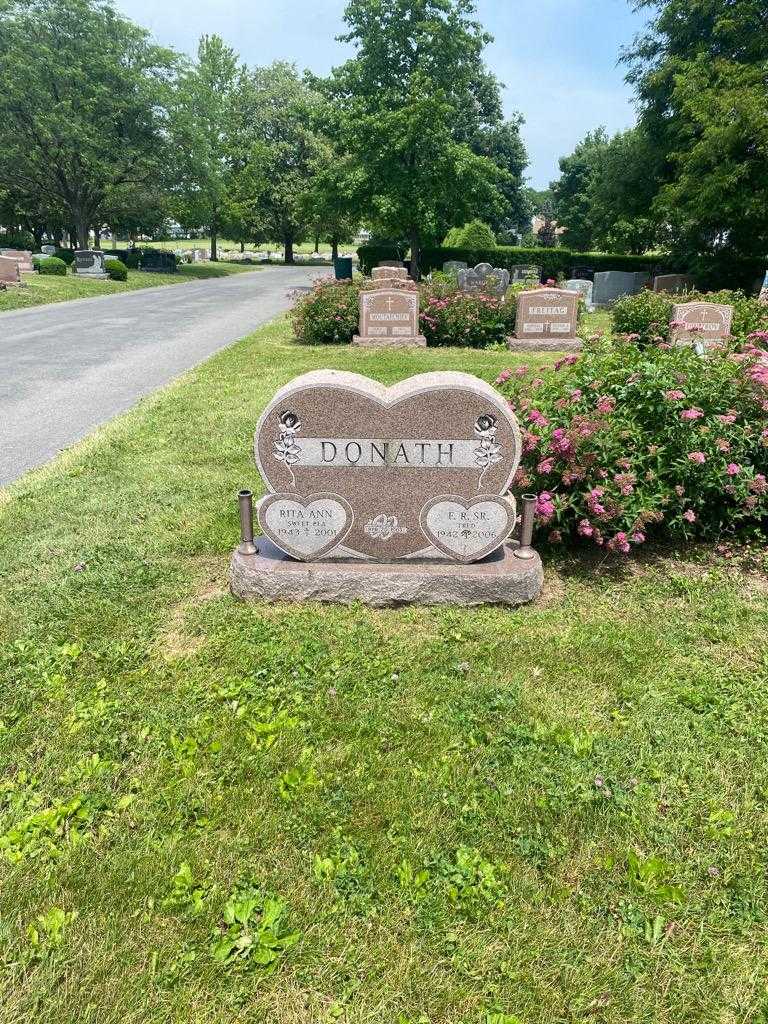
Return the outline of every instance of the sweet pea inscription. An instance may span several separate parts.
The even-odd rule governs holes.
[[[494,389],[470,375],[455,373],[424,374],[388,388],[355,374],[321,370],[296,379],[279,393],[262,416],[256,434],[256,461],[272,493],[259,508],[259,521],[264,532],[293,557],[317,557],[343,544],[342,555],[391,560],[422,554],[434,548],[459,561],[478,559],[504,542],[514,523],[514,510],[500,497],[507,489],[519,462],[520,436],[516,420]],[[445,522],[460,530],[459,542],[443,529]],[[439,510],[429,503],[442,495]],[[451,519],[453,514],[463,514],[463,522]]]

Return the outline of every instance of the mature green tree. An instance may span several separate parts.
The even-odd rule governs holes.
[[[276,62],[267,67],[256,69],[252,74],[253,115],[248,163],[240,176],[239,194],[241,206],[249,209],[249,218],[269,238],[281,241],[284,246],[286,263],[293,263],[293,248],[311,229],[312,218],[310,197],[316,172],[331,156],[327,144],[317,129],[323,98],[300,77],[294,65],[283,62]]]
[[[111,190],[136,186],[158,179],[166,158],[164,145],[165,97],[176,59],[170,50],[151,44],[147,32],[118,15],[106,0],[6,0],[0,7],[0,184],[23,205],[30,196],[56,216],[61,211],[75,227],[79,246],[88,247],[89,227],[103,221]]]
[[[641,109],[640,125],[660,152],[662,183],[655,205],[657,217],[669,224],[675,247],[701,252],[725,246],[743,255],[765,255],[768,241],[768,0],[638,0],[637,6],[654,11],[649,31],[624,52],[624,60],[630,65],[629,80],[635,84]]]
[[[392,237],[407,236],[410,242],[413,274],[417,276],[423,240],[441,238],[448,228],[478,216],[499,216],[507,208],[501,189],[509,183],[509,176],[488,157],[479,155],[471,148],[483,131],[497,125],[501,116],[498,85],[483,64],[482,53],[490,38],[474,18],[475,0],[348,0],[344,18],[349,30],[342,39],[357,48],[355,56],[333,72],[332,84],[341,112],[340,124],[344,147],[355,159],[363,177],[361,189],[375,229]]]
[[[495,216],[490,216],[490,226],[498,234],[521,233],[529,226],[532,213],[524,191],[524,173],[528,163],[528,155],[520,133],[524,120],[522,115],[518,114],[509,120],[479,132],[472,145],[473,150],[480,155],[487,157],[507,174],[499,186],[507,207]]]
[[[600,170],[600,166],[609,145],[608,137],[604,128],[600,127],[587,135],[575,148],[573,153],[559,160],[560,176],[551,186],[554,204],[554,213],[559,225],[565,229],[563,241],[566,246],[576,250],[586,251],[592,248],[595,240],[594,209],[594,182]]]
[[[242,92],[248,89],[248,77],[235,52],[218,35],[202,36],[198,47],[197,60],[182,71],[174,97],[171,123],[179,178],[175,188],[174,207],[180,222],[190,228],[205,226],[211,238],[211,260],[217,260],[217,242],[222,229],[235,218],[231,203],[234,176],[240,155],[242,124]]]

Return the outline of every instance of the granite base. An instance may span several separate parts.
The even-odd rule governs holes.
[[[518,339],[510,336],[507,340],[508,348],[512,351],[529,352],[553,351],[558,352],[562,351],[569,352],[580,351],[582,347],[582,340],[577,338],[563,339]]]
[[[360,347],[379,348],[397,348],[416,347],[423,348],[427,347],[427,342],[425,336],[393,337],[371,337],[354,335],[352,341],[352,345]]]
[[[312,601],[347,604],[357,600],[375,607],[407,605],[442,605],[459,606],[498,605],[515,606],[529,602],[537,597],[543,585],[543,567],[538,553],[528,561],[515,557],[516,543],[508,543],[481,562],[463,565],[447,561],[382,563],[357,560],[301,562],[287,556],[264,537],[257,539],[257,554],[245,556],[236,550],[231,561],[229,577],[232,594],[242,599],[291,602]]]

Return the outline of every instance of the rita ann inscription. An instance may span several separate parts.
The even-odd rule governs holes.
[[[265,533],[290,554],[308,559],[337,545],[336,555],[395,560],[437,550],[458,561],[475,560],[504,542],[514,524],[514,508],[503,498],[520,460],[520,435],[516,420],[502,399],[489,385],[469,375],[455,373],[425,374],[388,388],[355,374],[320,371],[299,378],[280,391],[263,415],[256,433],[256,457],[261,473],[273,493],[259,509],[259,520]]]

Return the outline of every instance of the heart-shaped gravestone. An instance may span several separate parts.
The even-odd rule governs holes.
[[[514,501],[493,495],[483,495],[469,500],[452,494],[434,498],[427,502],[421,513],[421,527],[428,540],[438,549],[455,560],[466,563],[477,561],[487,556],[504,543],[514,527],[516,516]]]
[[[337,494],[319,493],[303,498],[288,494],[270,494],[261,501],[257,511],[259,524],[264,534],[289,555],[300,560],[311,561],[326,555],[341,543],[353,525],[353,512],[347,502]]]
[[[505,401],[490,385],[468,374],[451,372],[431,373],[412,377],[389,388],[360,375],[323,369],[299,376],[279,391],[262,415],[256,431],[255,459],[270,491],[302,500],[308,495],[327,494],[347,503],[352,511],[352,523],[337,554],[354,555],[385,561],[434,554],[433,546],[422,532],[420,517],[423,506],[440,495],[501,495],[507,491],[520,461],[521,441],[517,421]]]

